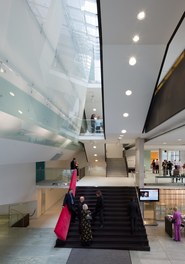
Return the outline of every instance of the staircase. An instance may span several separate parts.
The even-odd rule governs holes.
[[[116,176],[117,177],[127,177],[127,173],[125,161],[123,158],[108,158],[106,159],[107,167],[107,176],[110,177]]]
[[[88,248],[105,249],[111,249],[134,250],[149,251],[150,249],[145,228],[141,215],[138,220],[138,231],[133,235],[131,235],[131,231],[129,218],[128,211],[128,203],[132,197],[136,197],[136,192],[134,187],[100,187],[104,198],[104,227],[100,229],[98,219],[92,227],[93,237],[93,244]],[[75,223],[71,223],[66,242],[64,243],[57,238],[55,247],[77,248],[81,248],[80,238],[78,230],[78,221]],[[96,201],[96,194],[97,187],[78,187],[76,194],[76,204],[78,204],[79,198],[81,196],[85,196],[85,201],[88,205],[90,210],[93,211]]]

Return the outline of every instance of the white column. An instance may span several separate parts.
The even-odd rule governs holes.
[[[139,187],[143,187],[144,185],[144,178],[145,174],[144,167],[144,139],[138,138],[136,140],[136,185]]]

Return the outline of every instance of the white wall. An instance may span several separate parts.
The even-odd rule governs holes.
[[[86,172],[85,175],[88,176],[106,176],[106,163],[104,162],[99,162],[96,164],[97,163],[93,163],[89,164],[90,165],[86,168]]]
[[[118,144],[106,144],[106,154],[107,158],[123,158],[123,149],[122,145]]]
[[[25,164],[2,165],[0,165],[0,182],[1,180],[0,189],[0,205],[16,203],[29,201],[33,200],[36,200],[36,196],[35,175],[35,163],[28,163],[30,164],[25,163]]]
[[[54,205],[60,200],[61,200],[61,207],[62,209],[63,199],[68,190],[68,188],[64,189],[58,188],[38,188],[37,191],[37,217],[44,213],[50,208]],[[44,192],[44,205],[42,205],[42,192]]]
[[[131,150],[126,150],[125,153],[127,161],[128,167],[129,168],[135,168],[136,162],[136,154],[135,150],[129,149]]]

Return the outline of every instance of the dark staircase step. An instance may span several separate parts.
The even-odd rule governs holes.
[[[149,251],[150,249],[145,227],[143,221],[141,214],[140,214],[137,225],[139,229],[133,234],[131,234],[131,230],[129,217],[128,210],[128,203],[132,197],[137,197],[136,193],[136,189],[133,187],[99,187],[101,188],[93,187],[77,187],[76,194],[76,204],[78,204],[79,198],[81,196],[85,196],[85,201],[88,205],[90,210],[93,211],[95,207],[96,201],[96,190],[101,189],[103,195],[104,201],[104,227],[99,229],[99,219],[97,218],[96,222],[92,225],[93,243],[87,248],[106,249],[111,249],[134,250]],[[62,241],[57,238],[55,247],[78,248],[83,248],[80,241],[79,226],[78,220],[74,223],[71,223],[68,234],[67,241]]]

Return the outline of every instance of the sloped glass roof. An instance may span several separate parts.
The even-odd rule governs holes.
[[[97,7],[96,0],[61,0],[61,9],[57,11],[61,13],[61,17],[63,17],[60,22],[60,37],[59,37],[55,52],[56,54],[55,58],[53,62],[53,69],[54,69],[68,75],[68,76],[76,78],[79,80],[91,81],[100,83],[100,59],[99,36],[97,12]],[[43,29],[49,15],[49,8],[52,2],[51,0],[27,0],[28,3],[32,11],[38,22]]]

